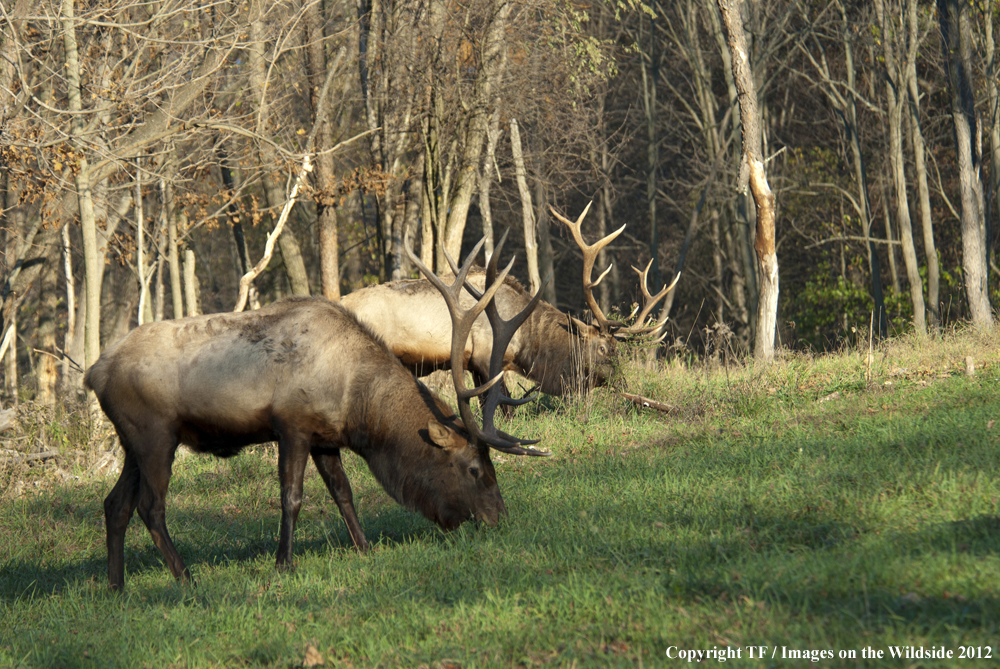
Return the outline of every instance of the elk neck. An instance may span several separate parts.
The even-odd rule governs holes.
[[[572,371],[573,347],[577,345],[577,337],[567,330],[566,325],[567,316],[548,303],[541,302],[526,321],[515,337],[521,339],[522,345],[518,348],[514,363],[539,385],[539,390],[545,394],[561,395],[563,391],[563,376],[568,378]]]

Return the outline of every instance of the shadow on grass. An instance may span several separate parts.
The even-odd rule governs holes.
[[[123,666],[122,652],[126,645],[120,648],[112,644],[96,644],[87,642],[85,637],[71,636],[64,638],[43,636],[36,640],[36,648],[44,647],[44,652],[35,653],[28,664],[17,664],[13,666],[38,667],[50,667],[62,669],[92,669],[96,667]],[[223,654],[221,666],[283,667],[302,666],[288,661],[290,657],[302,657],[301,649],[297,648],[291,639],[269,642],[259,641],[237,653]],[[194,639],[179,636],[167,639],[151,639],[147,646],[147,654],[152,655],[162,653],[165,648],[171,648],[178,658],[171,666],[188,666],[186,662],[178,662],[187,655],[184,650],[200,641],[197,635]],[[132,657],[133,666],[154,666],[150,664],[138,664],[139,658]]]
[[[39,497],[23,503],[22,516],[49,520],[55,509],[58,519],[57,532],[67,535],[83,534],[100,536],[100,546],[71,554],[55,555],[49,550],[32,551],[31,557],[8,560],[0,572],[0,602],[11,602],[28,597],[57,595],[76,584],[90,582],[103,586],[106,582],[105,526],[102,515],[98,526],[94,521],[100,502],[75,505],[62,503],[59,499]],[[203,567],[231,564],[250,565],[263,560],[274,571],[280,511],[268,508],[235,516],[220,510],[175,503],[167,508],[167,523],[174,543],[196,581]],[[355,550],[345,524],[331,499],[302,508],[292,549],[296,559],[347,553]],[[423,518],[400,507],[378,509],[369,514],[362,510],[359,515],[366,537],[373,548],[388,548],[430,535],[442,535],[441,531]],[[172,582],[170,573],[140,518],[134,513],[126,533],[125,562],[126,581],[149,572],[161,572]],[[200,541],[193,537],[208,537]]]
[[[1000,518],[990,515],[932,525],[917,532],[876,535],[852,523],[838,522],[833,511],[818,511],[799,519],[748,512],[733,521],[741,529],[725,538],[710,538],[711,531],[681,543],[671,531],[659,542],[636,543],[624,538],[581,540],[572,561],[539,550],[539,558],[526,565],[524,556],[539,548],[517,533],[518,521],[509,519],[497,530],[466,527],[446,535],[399,507],[366,520],[369,538],[383,549],[371,571],[385,574],[406,571],[405,587],[392,579],[381,583],[376,575],[335,598],[339,610],[375,611],[390,601],[416,600],[421,606],[474,607],[495,602],[496,596],[531,602],[565,586],[566,597],[575,598],[573,579],[589,583],[600,599],[607,597],[641,606],[646,589],[661,608],[685,607],[706,617],[706,624],[726,625],[725,620],[744,619],[760,605],[822,620],[841,619],[839,627],[857,631],[857,643],[865,641],[862,631],[892,626],[935,636],[945,629],[996,629],[1000,600],[991,592],[901,591],[892,578],[894,554],[906,558],[995,557],[1000,550]],[[82,585],[100,600],[120,601],[142,619],[181,606],[210,610],[223,604],[227,591],[239,601],[263,583],[283,581],[272,564],[276,541],[248,538],[265,514],[235,524],[221,513],[211,517],[181,509],[172,513],[173,526],[229,524],[227,536],[197,544],[181,538],[176,543],[197,578],[204,565],[232,562],[242,565],[240,572],[203,588],[177,585],[150,543],[127,551],[126,593],[114,596],[105,590],[103,555],[49,567],[29,559],[6,564],[0,579],[0,598],[9,603],[16,599],[61,598],[66,590]],[[346,529],[329,530],[329,523],[310,523],[306,537],[296,543],[296,555],[315,569],[316,559],[339,560],[351,551]],[[32,666],[101,666],[102,657],[112,665],[114,649],[85,647],[80,638],[43,638],[50,660]],[[291,634],[287,642],[263,640],[240,651],[241,662],[255,666],[287,661],[301,653]],[[399,549],[409,541],[442,549],[422,552],[419,558]],[[127,580],[151,572],[163,576],[139,589]],[[573,503],[550,508],[547,512],[562,516],[578,510]],[[724,505],[712,511],[720,518],[738,510]],[[693,520],[680,514],[665,518],[670,525]],[[273,602],[265,606],[265,616],[276,615]],[[633,580],[617,586],[623,573]],[[475,574],[482,558],[485,573]],[[144,527],[141,541],[150,541]],[[284,584],[290,595],[296,586]],[[161,643],[154,635],[147,643]]]

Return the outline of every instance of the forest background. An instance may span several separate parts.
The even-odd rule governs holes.
[[[373,283],[416,276],[403,250],[406,243],[438,271],[485,234],[489,253],[494,235],[507,228],[528,257],[514,271],[534,291],[551,271],[544,298],[568,312],[583,310],[579,249],[548,207],[574,218],[593,200],[583,231],[590,241],[626,224],[625,233],[602,252],[599,266],[613,268],[597,290],[601,307],[627,316],[640,295],[637,277],[627,268],[649,263],[651,291],[684,270],[664,307],[669,315],[666,349],[671,355],[701,355],[721,346],[751,350],[760,283],[753,200],[737,188],[742,148],[737,89],[720,9],[708,0],[581,2],[558,0],[296,0],[292,2],[163,0],[155,2],[0,0],[0,208],[5,394],[49,403],[80,388],[81,372],[104,348],[140,322],[234,309],[241,277],[258,262],[284,208],[288,211],[273,259],[248,288],[251,307],[291,294],[340,295]],[[1000,8],[998,0],[777,1],[741,4],[760,116],[767,178],[777,199],[776,244],[781,285],[777,339],[783,347],[824,350],[871,329],[874,338],[914,330],[920,334],[966,320],[990,329],[1000,276],[995,254],[1000,218],[1000,125],[994,33]]]

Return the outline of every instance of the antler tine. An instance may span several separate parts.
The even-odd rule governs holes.
[[[448,307],[453,326],[451,356],[453,381],[458,399],[459,412],[473,443],[480,443],[511,454],[549,455],[546,453],[520,447],[537,441],[521,440],[497,432],[495,428],[491,432],[480,429],[475,420],[469,401],[473,397],[485,392],[500,393],[497,385],[504,375],[502,368],[497,371],[488,382],[474,389],[467,389],[464,382],[464,349],[474,323],[480,314],[489,307],[495,308],[493,299],[513,266],[513,261],[496,277],[496,252],[491,259],[492,274],[497,280],[489,282],[489,268],[486,287],[474,306],[467,310],[461,308],[459,299],[463,286],[467,287],[467,277],[473,261],[484,243],[485,237],[474,248],[456,275],[455,280],[449,287],[418,259],[407,245],[403,245],[411,261],[442,294]],[[453,268],[455,264],[446,252],[446,258]],[[497,335],[494,331],[494,351],[496,348]],[[507,350],[505,342],[501,351]]]
[[[460,306],[460,294],[473,261],[484,243],[485,238],[476,245],[459,271],[453,284],[448,286],[418,259],[410,248],[404,244],[407,254],[411,261],[439,291],[446,301],[452,320],[453,330],[451,360],[461,362],[464,356],[464,348],[474,322],[490,302],[502,283],[502,279],[495,286],[491,286],[472,308],[463,311]],[[470,391],[465,388],[463,376],[464,365],[453,365],[453,379],[460,400],[464,399],[466,404],[469,398],[481,394],[494,384],[499,382],[500,378],[493,378],[485,386]],[[512,263],[501,274],[505,278],[511,267]],[[462,420],[468,419],[463,411]]]
[[[638,324],[644,323],[650,312],[661,299],[667,294],[668,290],[666,286],[658,293],[654,296],[648,291],[648,274],[654,260],[652,257],[643,271],[633,266],[632,269],[638,273],[641,279],[640,287],[644,298],[644,304],[643,308],[635,322]]]
[[[679,280],[681,276],[681,272],[678,272],[675,276],[672,282],[663,291],[665,295],[672,291],[675,287]],[[656,322],[655,327],[657,328],[661,327],[666,321],[669,314],[665,314]]]
[[[508,320],[502,318],[494,300],[487,305],[485,311],[493,333],[493,342],[490,360],[490,374],[495,375],[503,371],[505,354],[508,346],[515,333],[534,310],[541,298],[541,286],[525,308]],[[517,406],[532,400],[533,398],[514,400],[503,396],[500,386],[495,386],[487,393],[483,407],[483,431],[487,434],[496,434],[505,440],[524,445],[538,443],[539,440],[529,440],[521,439],[499,432],[494,424],[495,412],[500,404],[504,404]],[[506,230],[486,267],[485,286],[491,286],[504,280],[497,278],[497,263],[507,234]],[[526,455],[552,455],[547,452],[519,448],[515,446],[516,451],[507,447],[497,448],[507,453]],[[542,285],[547,284],[551,277],[549,273]]]
[[[444,255],[456,274],[456,280],[450,287],[446,284],[417,258],[407,243],[403,245],[410,260],[431,283],[441,292],[449,307],[449,311],[453,320],[453,325],[457,325],[455,318],[459,304],[459,299],[465,278],[471,268],[472,262],[484,243],[484,237],[474,248],[461,268],[457,270],[454,262],[446,250]],[[480,313],[483,309],[479,309],[476,314]]]
[[[487,305],[486,313],[494,333],[494,346],[491,352],[490,373],[496,375],[502,373],[503,357],[512,337],[523,323],[530,315],[541,299],[541,287],[523,311],[506,321],[500,317],[494,301]],[[500,391],[487,397],[484,408],[484,431],[489,432],[494,428],[493,420],[496,406],[490,406],[490,397],[496,397],[496,403],[513,406],[519,406],[532,401],[538,397],[533,390],[520,399],[507,398]],[[486,269],[486,283],[495,283],[497,261],[507,238],[509,227],[503,234],[497,244]],[[467,279],[464,287],[476,300],[481,299],[482,293]],[[452,259],[446,254],[453,273],[458,274],[459,271]],[[542,283],[543,288],[552,278],[551,272]],[[510,437],[510,438],[523,443],[526,441]]]
[[[508,228],[503,233],[500,240],[495,246],[491,259],[498,257],[506,240],[510,229]],[[466,280],[465,285],[466,290],[477,300],[481,299],[482,294],[470,281]],[[451,267],[453,274],[458,275],[459,270],[449,254],[445,253],[445,257]],[[513,257],[509,265],[511,267],[514,261]]]
[[[581,231],[582,221],[589,211],[592,202],[591,200],[574,223],[558,213],[550,204],[550,211],[555,217],[569,227],[575,241],[583,253],[584,260],[583,275],[583,285],[585,298],[589,307],[597,320],[603,332],[608,330],[612,323],[601,310],[593,294],[593,288],[599,284],[611,269],[611,265],[598,277],[597,281],[592,281],[592,273],[599,251],[609,244],[625,229],[625,225],[591,245],[587,245],[583,239]]]
[[[660,319],[652,326],[644,326],[646,319],[656,304],[666,296],[676,285],[680,277],[680,273],[677,274],[672,282],[655,295],[650,294],[647,284],[648,274],[653,262],[652,257],[643,271],[633,266],[633,270],[637,272],[641,279],[640,286],[644,299],[644,307],[635,320],[634,325],[624,329],[623,334],[628,335],[637,335],[646,334],[659,330],[666,321],[666,316]]]
[[[494,301],[487,306],[486,313],[493,331],[493,345],[490,361],[490,375],[502,373],[506,349],[512,337],[537,306],[541,298],[541,288],[551,280],[550,273],[542,285],[523,310],[508,320],[501,319]],[[494,423],[495,411],[500,404],[516,406],[532,401],[534,397],[515,399],[504,397],[499,386],[495,386],[486,396],[483,408],[483,431],[489,433],[498,433],[505,439],[524,445],[538,443],[539,440],[528,440],[511,437],[498,431]],[[496,271],[494,256],[487,267],[487,282],[489,283]],[[548,452],[520,449],[516,454],[545,455],[552,455]],[[498,449],[513,453],[510,449]]]

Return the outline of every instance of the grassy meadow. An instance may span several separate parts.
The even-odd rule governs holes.
[[[553,458],[493,456],[510,516],[495,529],[467,524],[449,535],[388,499],[353,453],[344,455],[362,526],[376,548],[366,556],[353,552],[345,524],[310,463],[296,541],[297,571],[278,574],[273,564],[279,515],[275,449],[257,446],[228,461],[188,455],[176,462],[166,514],[173,539],[196,579],[195,587],[175,584],[140,520],[134,516],[126,539],[126,589],[119,595],[106,590],[103,501],[118,473],[100,453],[114,443],[105,427],[91,430],[85,417],[63,415],[32,423],[23,406],[18,429],[2,448],[28,450],[38,438],[67,455],[39,466],[0,464],[0,667],[391,667],[676,666],[678,649],[741,648],[741,666],[803,666],[788,651],[830,651],[818,664],[833,666],[966,666],[959,652],[1000,654],[1000,337],[957,332],[923,343],[908,338],[817,357],[786,353],[768,368],[710,361],[633,364],[625,371],[629,391],[671,404],[671,413],[639,409],[606,389],[578,401],[548,398],[520,411],[503,429],[540,439]],[[947,647],[956,658],[944,663],[889,659],[889,646]],[[764,661],[747,659],[747,646],[767,646]],[[861,657],[868,647],[885,652],[882,660]],[[965,356],[973,356],[976,374],[967,376]]]

